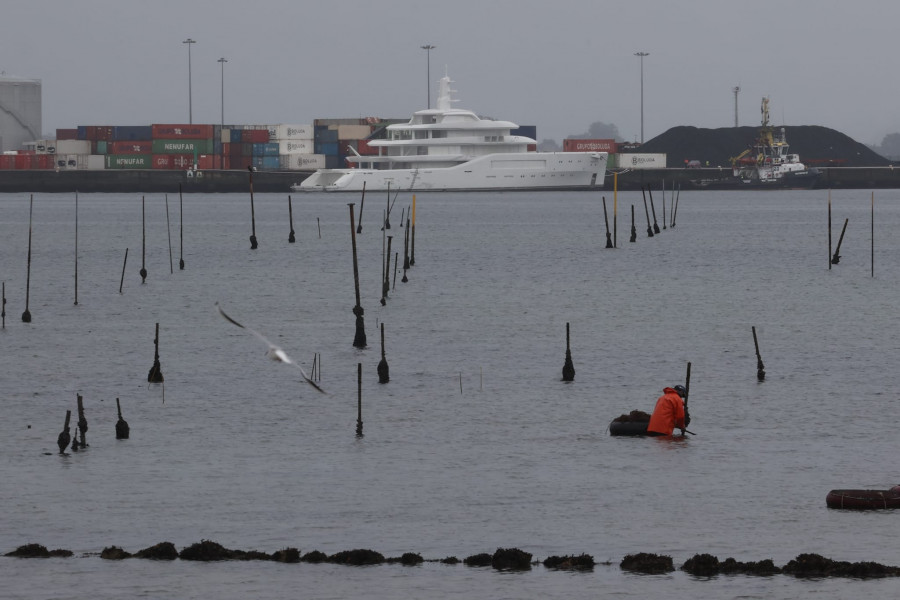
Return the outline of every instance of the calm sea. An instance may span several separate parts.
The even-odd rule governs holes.
[[[783,565],[801,553],[900,566],[898,513],[855,513],[826,509],[824,496],[832,488],[886,488],[900,482],[897,466],[898,350],[897,294],[900,290],[900,190],[876,192],[873,252],[870,191],[832,192],[833,245],[848,218],[839,264],[828,268],[828,191],[680,193],[675,227],[669,227],[671,195],[653,197],[660,233],[649,238],[641,193],[605,193],[610,224],[616,214],[616,249],[606,249],[603,204],[596,193],[424,194],[416,198],[415,261],[404,284],[394,272],[393,253],[403,254],[402,212],[413,198],[401,193],[390,215],[392,291],[381,306],[384,194],[367,194],[357,242],[368,349],[353,348],[355,301],[348,202],[360,203],[356,195],[292,195],[295,244],[288,244],[288,194],[256,194],[254,212],[259,249],[250,250],[250,194],[190,195],[146,195],[146,247],[143,253],[141,195],[95,194],[78,196],[76,306],[75,195],[42,194],[34,196],[29,305],[33,323],[25,324],[29,196],[0,194],[0,274],[7,298],[5,327],[0,332],[0,507],[0,554],[30,542],[75,551],[73,559],[0,559],[4,598],[473,598],[617,597],[836,598],[897,595],[900,581],[725,576],[702,580],[679,571],[663,576],[628,575],[617,566],[627,553],[670,554],[677,567],[697,553]],[[536,566],[522,574],[428,562],[416,567],[239,562],[211,563],[101,560],[96,554],[112,544],[133,552],[167,540],[180,549],[205,539],[242,550],[340,551],[366,547],[391,557],[414,551],[431,560],[517,547],[542,560],[553,555],[590,553],[600,563],[592,572],[571,574]],[[636,408],[650,412],[663,387],[683,382],[690,361],[691,437],[683,440],[610,438],[610,419]],[[266,360],[264,343],[218,316],[216,301],[236,320],[272,339],[311,374],[316,356],[325,396],[304,384],[294,368]],[[89,450],[60,457],[55,441],[79,393],[84,397]],[[147,385],[157,323],[164,384]],[[561,383],[568,322],[576,377],[572,384]],[[115,440],[116,397],[132,430],[128,441]],[[358,364],[362,364],[363,438],[356,437]],[[378,384],[382,323],[391,382]],[[758,383],[752,331],[755,325],[767,376]],[[638,241],[628,242],[634,205]]]

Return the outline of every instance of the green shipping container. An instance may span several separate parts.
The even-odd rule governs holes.
[[[117,155],[105,155],[106,169],[151,169],[151,155],[147,154],[119,154]]]
[[[152,152],[155,154],[213,154],[213,139],[154,139],[152,142]]]
[[[107,154],[107,141],[98,141],[97,144],[97,149],[96,153],[99,154]]]

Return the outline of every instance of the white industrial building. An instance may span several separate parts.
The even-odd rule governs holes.
[[[12,77],[0,73],[0,151],[11,151],[21,149],[24,143],[42,138],[42,103],[41,80]]]

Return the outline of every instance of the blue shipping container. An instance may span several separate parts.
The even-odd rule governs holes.
[[[87,140],[87,127],[85,126],[77,126],[77,139],[80,140]]]
[[[280,160],[279,156],[252,156],[252,165],[256,168],[262,170],[276,170],[280,168]]]
[[[322,143],[330,143],[338,141],[338,133],[337,129],[330,129],[324,126],[315,126],[314,136],[315,142]]]
[[[317,141],[314,146],[315,154],[323,154],[327,156],[331,155],[335,156],[339,154],[338,149],[339,147],[337,142],[329,143],[321,143]]]
[[[112,141],[144,141],[152,139],[152,126],[116,126],[112,128]]]
[[[264,148],[265,144],[259,143],[253,143],[252,146],[252,156],[256,157],[257,156],[264,156]]]
[[[242,129],[230,129],[230,143],[240,143],[242,140]]]
[[[270,143],[272,142],[263,144],[263,156],[278,156],[280,148],[278,143]]]

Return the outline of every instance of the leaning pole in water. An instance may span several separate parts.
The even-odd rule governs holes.
[[[415,235],[416,213],[416,197],[413,193],[412,202],[412,217],[410,239],[410,261],[409,263],[411,267],[415,265]]]
[[[142,266],[139,272],[142,279],[142,283],[145,283],[146,278],[148,273],[145,267],[145,250],[146,246],[145,219],[145,199],[142,195]]]
[[[359,275],[357,254],[356,233],[354,218],[354,203],[348,203],[350,214],[350,221],[352,248],[352,254],[356,303],[353,309],[353,313],[356,318],[355,336],[354,337],[353,346],[357,348],[366,348],[366,336],[364,326],[364,310],[361,305],[360,294]]]
[[[290,230],[288,239],[289,243],[295,243],[295,232],[293,227],[292,208],[292,204],[291,197],[289,194],[288,198],[289,218],[289,224]]]
[[[251,226],[252,226],[250,239],[251,245],[251,249],[257,249],[258,245],[255,233],[255,215],[254,202],[253,187],[252,166],[247,168],[250,172],[249,177],[250,201],[251,209]]]
[[[33,198],[33,193],[30,198],[29,223],[28,248],[27,261],[26,295],[26,306],[21,318],[23,322],[30,323],[32,319],[32,316],[29,309],[30,293],[30,277],[31,257],[32,235]]]
[[[185,262],[183,259],[183,206],[182,187],[179,183],[179,193],[180,215],[180,257],[179,266],[180,270],[184,270],[185,266]]]
[[[613,247],[617,249],[617,173],[614,173],[613,206]]]
[[[647,231],[648,237],[653,237],[654,235],[653,229],[650,222],[650,218],[647,203],[645,191],[643,185],[641,188],[645,208],[645,212],[647,221]]]
[[[75,254],[74,277],[74,305],[78,306],[78,194],[76,190],[75,197]]]

